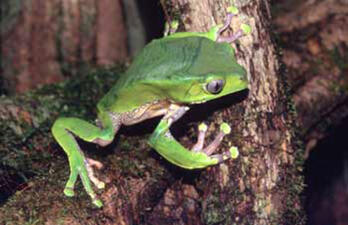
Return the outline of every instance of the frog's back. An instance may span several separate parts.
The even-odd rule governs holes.
[[[118,82],[119,86],[127,87],[139,81],[156,80],[174,80],[178,78],[193,77],[212,72],[212,65],[216,68],[226,69],[226,63],[233,63],[234,55],[233,49],[226,43],[217,43],[209,39],[202,37],[186,37],[184,38],[164,38],[153,41],[145,47],[141,53],[136,58],[122,79]],[[220,66],[219,64],[224,64]]]
[[[129,68],[116,83],[116,84],[100,102],[98,107],[109,108],[115,108],[116,101],[126,92],[132,89],[135,96],[146,96],[146,93],[134,93],[134,92],[155,91],[154,88],[146,90],[137,88],[137,86],[159,82],[184,82],[184,80],[199,79],[205,74],[220,72],[221,73],[230,72],[235,66],[237,70],[240,67],[235,62],[233,49],[226,43],[217,43],[209,39],[202,37],[187,37],[183,38],[164,38],[155,40],[148,44],[136,58]],[[130,103],[130,109],[136,106]],[[220,68],[222,71],[216,71],[216,68]],[[151,99],[155,98],[152,95]]]

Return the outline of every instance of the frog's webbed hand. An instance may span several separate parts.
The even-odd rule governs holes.
[[[167,113],[162,119],[149,140],[149,144],[160,154],[169,161],[178,166],[188,169],[194,169],[203,168],[221,163],[221,162],[230,158],[236,158],[238,154],[238,151],[236,147],[232,147],[229,151],[221,154],[213,154],[221,142],[224,136],[230,132],[230,128],[227,124],[223,123],[220,128],[220,132],[215,138],[207,147],[203,148],[204,145],[205,133],[207,129],[206,125],[200,125],[199,130],[198,140],[191,151],[183,146],[177,141],[172,136],[169,129],[172,123],[179,119],[189,108],[184,106],[179,106],[172,103]]]
[[[96,143],[100,145],[105,145],[111,142],[119,126],[113,126],[114,124],[106,117],[102,118],[103,128],[100,128],[85,121],[77,118],[60,118],[56,120],[52,128],[53,135],[59,144],[67,154],[70,167],[70,175],[64,190],[65,195],[70,196],[74,196],[74,186],[78,176],[81,178],[84,188],[90,196],[97,207],[102,207],[102,202],[97,197],[92,187],[91,182],[100,189],[105,187],[104,183],[100,181],[94,176],[93,167],[99,169],[103,166],[101,163],[95,160],[85,157],[73,135],[73,134],[86,141]]]

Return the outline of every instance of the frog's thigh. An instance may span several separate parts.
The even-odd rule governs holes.
[[[61,128],[65,130],[65,132],[71,133],[84,140],[84,141],[91,142],[98,138],[106,140],[114,138],[112,136],[108,135],[106,135],[105,129],[100,128],[88,122],[78,118],[68,117],[64,118],[60,118],[55,122],[54,126],[58,126]]]

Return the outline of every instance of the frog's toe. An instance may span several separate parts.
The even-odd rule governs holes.
[[[204,145],[205,135],[208,127],[207,126],[205,123],[201,123],[198,127],[199,132],[198,134],[197,143],[195,144],[191,150],[195,152],[197,152],[201,151]]]
[[[99,208],[102,207],[103,204],[102,204],[101,200],[98,199],[97,196],[94,191],[91,184],[90,180],[94,183],[93,179],[90,179],[87,175],[85,170],[84,172],[80,173],[81,179],[84,187],[89,196],[91,197],[93,204]],[[97,185],[96,185],[97,187],[99,186]]]
[[[92,193],[88,192],[88,193],[90,196],[92,200],[92,203],[99,208],[101,208],[103,205],[102,201],[100,199],[99,200],[97,196],[94,192]]]
[[[210,156],[210,157],[215,158],[219,161],[217,162],[220,163],[226,160],[231,158],[232,159],[236,159],[238,157],[239,153],[238,148],[234,146],[230,148],[229,151],[227,151],[221,154],[215,154]]]
[[[225,135],[230,133],[231,131],[231,130],[230,126],[226,123],[222,123],[220,126],[220,130],[218,134],[212,142],[205,148],[202,151],[209,156],[210,155],[212,155],[214,153],[221,143],[223,138]]]
[[[103,207],[103,205],[102,201],[98,199],[94,199],[93,202],[93,204],[99,208]]]
[[[229,149],[230,156],[232,159],[236,159],[239,155],[239,151],[237,147],[233,146]]]
[[[79,173],[77,167],[76,168],[76,163],[69,160],[70,164],[70,175],[68,180],[65,186],[64,193],[66,196],[70,197],[74,196],[74,186],[77,179]]]
[[[74,192],[73,188],[69,187],[65,187],[64,192],[65,195],[69,197],[70,197],[74,196]]]
[[[96,160],[89,158],[86,157],[86,159],[89,165],[94,167],[98,169],[99,169],[103,168],[103,164],[100,162]]]
[[[101,169],[103,167],[102,163],[99,162],[95,160],[88,158],[86,158],[85,164],[88,176],[88,177],[98,189],[102,189],[105,188],[105,183],[99,180],[94,174],[94,172],[92,166],[98,168],[96,169]]]

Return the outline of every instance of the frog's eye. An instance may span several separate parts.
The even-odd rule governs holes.
[[[206,86],[206,90],[212,94],[218,94],[222,89],[224,85],[224,81],[222,80],[213,80],[209,82]]]

